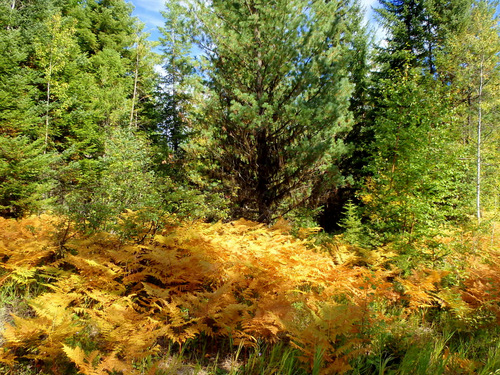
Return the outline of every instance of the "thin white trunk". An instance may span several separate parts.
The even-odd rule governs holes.
[[[15,9],[16,1],[17,0],[12,0],[11,9],[12,12]],[[9,25],[7,25],[6,30],[11,30],[11,26]],[[11,22],[11,18],[9,16],[9,23]]]
[[[172,61],[172,93],[174,109],[174,113],[176,113],[176,60],[177,56],[176,43],[176,36],[175,31],[176,30],[172,29],[172,50],[174,54]]]
[[[50,81],[48,81],[47,84],[47,92],[46,107],[45,126],[45,149],[44,154],[47,150],[48,142],[49,120],[49,116],[50,98]]]
[[[130,125],[129,123],[130,128],[132,128],[134,121],[135,104],[137,95],[138,76],[139,60],[139,50],[140,46],[139,37],[137,37],[136,56],[136,61],[134,79],[134,85],[132,103],[131,111],[130,116]],[[136,122],[137,124],[137,120],[136,118]]]
[[[480,79],[478,101],[478,112],[477,135],[477,165],[476,188],[476,206],[478,224],[481,220],[481,163],[482,165],[481,158],[482,134],[482,102],[483,78],[483,70],[484,56],[482,56],[480,68]]]
[[[48,152],[47,151],[48,146],[49,126],[49,120],[50,102],[51,84],[52,62],[52,57],[51,57],[49,65],[49,73],[47,79],[47,87],[46,106],[45,127],[45,146],[44,153]]]
[[[134,79],[134,84],[133,93],[131,110],[130,115],[130,126],[131,128],[134,122],[135,105],[137,94],[138,74],[138,62],[136,62],[136,65]]]

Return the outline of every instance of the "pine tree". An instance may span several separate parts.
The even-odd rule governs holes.
[[[27,2],[20,3],[1,1],[0,6],[0,169],[0,216],[20,218],[24,214],[38,210],[47,203],[47,194],[51,187],[52,177],[50,171],[55,159],[53,154],[45,152],[44,142],[40,137],[41,111],[37,104],[39,93],[37,86],[40,75],[33,63],[33,48],[32,29],[39,30],[43,22],[43,16],[49,12],[42,6],[48,4],[43,1],[37,3]]]
[[[210,4],[197,0],[185,13],[192,23],[190,31],[197,46],[205,53],[205,68],[201,75],[206,78],[205,103],[200,120],[209,134],[207,149],[216,165],[208,173],[221,180],[234,201],[234,216],[243,216],[267,222],[298,207],[303,207],[314,200],[319,201],[327,190],[339,182],[340,177],[335,167],[336,161],[345,150],[341,137],[349,129],[351,122],[348,110],[351,89],[347,78],[345,53],[350,40],[344,39],[352,4],[338,1],[256,1],[216,1]]]
[[[27,138],[22,136],[12,137],[4,135],[0,139],[0,216],[18,218],[29,212],[33,212],[43,207],[47,204],[46,194],[50,189],[52,181],[52,177],[47,172],[55,160],[54,155],[46,152],[42,138],[34,142]]]
[[[159,94],[161,106],[160,110],[162,119],[159,125],[164,136],[167,147],[176,157],[180,157],[183,151],[181,145],[190,131],[186,115],[193,103],[192,86],[196,81],[194,61],[191,55],[192,46],[188,35],[182,31],[187,27],[188,18],[183,14],[184,8],[175,2],[166,4],[167,9],[162,14],[165,19],[165,26],[160,28],[162,35],[160,42],[162,47],[165,73]]]
[[[37,74],[27,65],[27,61],[29,54],[29,47],[25,42],[19,24],[21,22],[19,12],[15,9],[11,9],[11,4],[3,2],[0,6],[0,56],[0,131],[1,135],[17,135],[21,132],[36,127],[37,119],[37,113],[34,107],[36,91],[32,86]]]

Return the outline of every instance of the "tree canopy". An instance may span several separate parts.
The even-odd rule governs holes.
[[[473,213],[478,218],[498,210],[498,29],[493,2],[465,0],[439,1],[382,0],[376,11],[378,21],[387,33],[386,40],[374,47],[358,1],[255,0],[215,1],[169,1],[163,13],[165,20],[157,54],[141,23],[132,16],[132,6],[121,0],[47,0],[18,2],[2,0],[0,10],[0,106],[2,145],[0,192],[2,216],[20,217],[27,213],[55,209],[68,213],[89,227],[99,227],[120,211],[147,207],[212,220],[244,217],[270,224],[282,216],[300,222],[319,223],[329,230],[342,229],[344,207],[358,214],[367,233],[378,233],[371,241],[388,241],[394,235],[412,238],[446,224],[462,222]]]

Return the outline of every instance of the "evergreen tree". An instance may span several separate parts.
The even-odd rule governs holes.
[[[93,230],[108,228],[115,224],[120,214],[127,209],[134,210],[148,209],[151,218],[158,209],[161,201],[155,186],[155,176],[152,170],[147,139],[134,133],[130,128],[116,128],[108,132],[105,142],[105,152],[96,162],[99,172],[94,179],[83,181],[82,188],[68,193],[66,200],[66,213],[76,221],[83,228]]]
[[[160,110],[162,118],[159,124],[167,147],[178,158],[182,152],[181,145],[190,131],[186,115],[191,109],[193,102],[193,85],[196,81],[195,70],[195,62],[191,56],[191,48],[190,36],[183,31],[188,27],[189,19],[184,13],[185,9],[176,2],[166,3],[166,11],[162,12],[165,22],[164,27],[159,28],[162,35],[160,41],[162,48],[164,61],[163,68],[165,72],[159,92],[161,106]]]
[[[6,2],[2,2],[0,8],[0,122],[0,133],[3,135],[17,135],[21,132],[36,126],[37,120],[37,112],[34,106],[36,91],[32,85],[36,77],[36,73],[26,64],[29,53],[29,48],[23,39],[22,30],[19,28],[20,18],[19,12],[15,9],[11,9],[11,4]]]
[[[118,215],[126,208],[137,209],[149,204],[153,198],[154,192],[149,160],[149,145],[140,133],[152,125],[146,115],[156,79],[154,71],[155,55],[151,53],[151,44],[145,40],[147,36],[142,31],[143,26],[131,16],[132,6],[121,0],[105,0],[101,1],[88,1],[83,5],[77,3],[75,7],[66,9],[67,14],[77,18],[76,34],[80,48],[87,54],[81,65],[80,82],[85,91],[79,93],[81,113],[86,119],[75,124],[71,143],[64,153],[67,163],[61,167],[59,190],[60,204],[63,210],[95,229],[108,223],[110,217]],[[133,179],[140,180],[136,190],[129,189],[126,196],[119,196]],[[119,177],[124,181],[113,187],[110,181]],[[121,158],[116,152],[122,152],[129,160]]]
[[[388,66],[389,70],[395,71],[403,69],[405,64],[426,68],[432,74],[436,72],[435,61],[436,52],[442,47],[444,41],[450,33],[456,32],[462,25],[470,7],[471,0],[454,0],[445,2],[436,0],[380,0],[381,7],[376,10],[379,21],[388,33],[387,46],[381,49],[380,60]]]
[[[23,133],[33,138],[41,134],[40,128],[45,107],[42,109],[39,104],[41,95],[39,90],[41,75],[34,58],[34,41],[44,27],[44,22],[51,13],[50,0],[18,2],[4,1],[0,2],[0,85],[0,117],[2,132],[17,135]]]
[[[465,217],[470,196],[467,186],[467,153],[462,144],[456,128],[457,113],[449,101],[450,84],[441,85],[444,79],[438,80],[445,70],[439,59],[453,33],[464,29],[470,13],[470,2],[466,0],[449,1],[444,4],[430,0],[422,1],[388,1],[382,1],[383,8],[378,11],[379,18],[389,33],[386,48],[379,49],[378,60],[385,63],[376,76],[373,92],[374,101],[370,116],[372,123],[370,129],[374,138],[370,148],[370,161],[366,169],[369,175],[360,195],[365,206],[365,218],[372,228],[382,235],[382,242],[404,239],[404,243],[411,244],[415,241],[430,240],[448,223],[457,223]]]
[[[368,27],[364,25],[363,10],[358,8],[351,16],[352,21],[349,26],[350,42],[347,50],[349,79],[353,87],[353,91],[351,95],[349,108],[353,115],[353,126],[345,138],[345,143],[349,151],[343,155],[337,163],[338,168],[342,175],[347,177],[344,185],[335,187],[330,193],[328,199],[324,205],[321,213],[318,218],[319,224],[327,231],[338,230],[342,225],[343,209],[348,202],[357,201],[356,192],[363,183],[366,172],[365,167],[370,158],[369,147],[373,134],[371,130],[374,100],[372,96],[373,80],[372,66],[373,52],[371,45],[373,41],[369,36],[370,31]]]
[[[306,206],[313,201],[317,204],[328,190],[341,180],[335,163],[346,150],[341,138],[352,124],[348,110],[351,88],[347,78],[347,45],[351,40],[345,40],[352,4],[339,1],[256,1],[216,1],[210,4],[197,0],[185,13],[192,23],[189,31],[198,47],[205,53],[205,68],[202,74],[206,79],[205,104],[200,121],[208,132],[210,138],[206,147],[217,166],[208,172],[222,181],[233,201],[235,215],[267,222],[296,208]]]
[[[21,203],[35,201],[35,197],[53,197],[60,206],[68,207],[67,196],[80,196],[80,202],[91,202],[92,191],[99,183],[103,169],[101,157],[106,153],[105,142],[113,127],[132,126],[139,130],[151,126],[146,111],[155,82],[154,63],[149,44],[144,42],[141,27],[131,15],[132,7],[123,0],[38,0],[17,2],[0,1],[0,53],[0,132],[7,151],[19,146],[19,155],[13,156],[6,152],[0,158],[3,168],[2,191],[19,191],[14,194],[3,193],[2,204],[2,212],[27,212],[36,205]],[[23,173],[14,171],[23,170],[24,158],[31,154],[37,166],[30,177],[33,188],[13,189],[17,175],[22,187],[27,183]],[[36,162],[41,138],[44,145],[45,161],[57,154],[56,163]],[[20,160],[18,168],[13,163],[11,172],[4,160]],[[55,184],[40,183],[50,178],[57,180]],[[49,191],[40,192],[41,186],[50,187]],[[22,204],[23,210],[14,209]]]
[[[447,107],[447,101],[432,77],[422,77],[419,69],[414,68],[402,73],[397,79],[388,79],[383,82],[381,105],[375,118],[374,131],[374,140],[372,144],[372,161],[368,167],[371,175],[367,180],[361,195],[365,208],[365,215],[368,219],[372,228],[383,236],[382,241],[393,241],[399,238],[410,244],[418,240],[430,239],[438,233],[447,222],[463,220],[464,192],[463,183],[466,172],[462,149],[457,146],[458,139],[453,126],[453,111]]]
[[[23,136],[12,137],[4,135],[0,139],[0,216],[18,218],[27,213],[33,212],[45,207],[47,203],[46,194],[51,188],[52,179],[48,171],[54,161],[54,154],[44,153],[45,149],[43,139],[34,142]]]
[[[28,36],[34,36],[27,29],[28,25],[38,30],[43,22],[43,16],[47,14],[47,10],[41,8],[42,3],[1,1],[0,6],[0,215],[8,217],[20,217],[25,214],[40,209],[47,202],[47,193],[51,187],[51,178],[50,167],[53,166],[54,157],[53,153],[47,153],[42,139],[36,139],[40,137],[41,113],[38,103],[39,93],[37,85],[40,75],[33,65],[33,40],[27,40]],[[38,18],[42,16],[42,23]]]

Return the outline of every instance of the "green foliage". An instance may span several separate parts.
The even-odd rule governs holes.
[[[371,228],[385,237],[386,243],[398,239],[407,244],[431,238],[438,234],[448,222],[463,220],[464,211],[463,206],[467,206],[466,188],[463,183],[466,173],[463,150],[458,144],[458,140],[453,125],[453,114],[448,111],[434,80],[421,78],[418,72],[411,70],[402,71],[397,82],[393,80],[382,81],[383,94],[373,130],[375,134],[372,150],[373,159],[368,167],[371,173],[362,192],[361,197],[366,209],[364,214],[369,220]]]
[[[35,71],[26,66],[26,60],[28,56],[29,49],[24,41],[21,30],[14,28],[15,22],[14,23],[15,15],[13,11],[9,11],[5,6],[0,6],[0,16],[7,26],[0,29],[0,131],[1,135],[16,135],[21,130],[32,133],[32,128],[36,128],[37,120],[37,110],[34,102],[36,94],[36,90],[31,86],[37,75]]]
[[[348,50],[348,69],[350,82],[353,86],[353,91],[351,95],[349,109],[353,115],[353,126],[344,139],[346,146],[346,153],[340,156],[335,162],[340,173],[346,177],[343,186],[338,186],[330,192],[327,200],[318,216],[318,222],[326,231],[330,232],[341,229],[342,211],[345,204],[356,197],[356,191],[363,182],[366,172],[364,168],[369,162],[369,147],[372,137],[370,129],[373,100],[370,96],[373,85],[372,62],[375,56],[371,47],[373,42],[368,25],[364,27],[363,10],[353,11],[353,14],[357,13],[360,18],[353,17],[351,27],[351,44]]]
[[[36,58],[43,74],[46,88],[45,93],[45,128],[43,132],[44,136],[46,149],[48,149],[49,133],[55,136],[59,135],[58,129],[53,129],[52,114],[61,116],[66,114],[68,96],[67,90],[68,86],[67,80],[61,77],[65,72],[68,76],[68,67],[75,58],[76,54],[79,52],[74,35],[75,30],[73,24],[73,20],[67,18],[63,19],[60,13],[56,13],[46,21],[44,25],[46,29],[36,40],[34,44]],[[54,108],[52,101],[58,102],[57,108]],[[59,100],[53,100],[53,95]]]
[[[159,29],[163,35],[160,39],[163,52],[165,74],[163,78],[159,101],[161,118],[157,125],[159,129],[167,147],[175,157],[182,158],[184,154],[183,146],[193,130],[190,124],[192,116],[190,112],[194,110],[195,102],[194,88],[199,84],[200,78],[195,75],[195,62],[192,56],[190,37],[185,31],[189,24],[189,17],[184,13],[184,9],[178,2],[169,2],[166,6],[166,11],[162,12],[166,24]]]
[[[446,38],[459,30],[463,26],[472,2],[471,0],[454,0],[446,2],[442,2],[431,0],[412,1],[390,0],[381,0],[381,7],[376,10],[379,22],[388,31],[387,46],[380,49],[378,59],[386,65],[386,73],[403,69],[408,62],[413,67],[420,67],[425,69],[431,74],[436,73],[435,58]]]
[[[151,45],[139,37],[142,26],[131,15],[132,7],[124,1],[89,1],[83,2],[52,0],[21,2],[2,2],[0,8],[1,30],[0,57],[0,129],[5,143],[19,144],[19,153],[28,152],[26,138],[38,145],[41,139],[44,145],[43,152],[54,156],[58,163],[42,164],[41,159],[32,151],[33,158],[30,184],[22,175],[16,162],[2,170],[3,177],[9,175],[9,182],[4,182],[3,189],[19,190],[21,186],[27,185],[23,192],[8,192],[20,197],[2,198],[2,213],[15,212],[29,212],[37,206],[23,203],[24,209],[14,207],[16,199],[39,200],[40,194],[33,188],[40,179],[40,173],[46,181],[50,175],[54,182],[50,189],[45,188],[43,198],[52,198],[51,208],[75,207],[77,217],[80,211],[96,211],[94,216],[106,216],[104,207],[96,208],[98,199],[109,202],[109,198],[93,199],[94,207],[84,207],[89,201],[95,187],[112,181],[100,181],[102,169],[116,168],[119,161],[114,161],[114,166],[109,166],[101,159],[107,151],[106,136],[112,132],[112,128],[127,124],[135,129],[152,127],[147,112],[156,78],[153,68],[155,63],[154,55],[150,51]],[[137,200],[142,193],[138,193],[133,207],[138,207]],[[120,206],[116,193],[112,198],[118,200],[114,204]],[[5,153],[11,152],[11,146],[6,146]],[[148,148],[148,142],[141,142],[141,146]],[[13,187],[13,179],[17,179],[17,188]],[[149,179],[144,185],[152,184]],[[130,203],[128,197],[124,204]]]
[[[362,223],[362,217],[359,211],[359,209],[352,201],[348,201],[348,202],[345,206],[345,213],[343,218],[340,224],[344,230],[343,235],[343,239],[348,243],[357,246],[367,248],[373,247],[375,244],[372,237],[371,238],[368,232],[368,227]]]
[[[114,223],[111,219],[116,217],[127,209],[137,210],[148,209],[151,214],[151,219],[155,218],[160,209],[162,200],[156,188],[156,179],[151,167],[151,160],[148,154],[148,144],[146,140],[128,129],[115,128],[110,131],[106,140],[104,155],[100,157],[95,168],[99,171],[93,182],[85,181],[86,188],[75,190],[66,197],[66,213],[77,223],[85,228],[95,230],[105,228]]]
[[[441,79],[446,85],[450,100],[448,106],[453,108],[456,116],[456,132],[460,135],[462,142],[466,147],[466,158],[469,171],[468,181],[471,187],[476,188],[477,201],[476,216],[481,217],[480,211],[484,210],[486,215],[488,211],[498,212],[499,183],[498,144],[500,133],[498,125],[500,100],[499,99],[500,76],[498,51],[500,47],[500,30],[498,26],[498,18],[495,14],[495,4],[484,1],[477,1],[471,11],[466,23],[460,31],[450,35],[437,59]]]
[[[184,185],[182,181],[175,181],[168,177],[159,180],[161,183],[160,190],[163,201],[163,206],[167,212],[173,213],[181,218],[198,220],[200,219],[212,222],[229,219],[229,202],[224,196],[216,191],[209,188],[201,189],[187,180]]]
[[[55,158],[53,154],[44,152],[45,150],[42,140],[32,141],[25,137],[18,137],[0,136],[0,215],[6,217],[21,217],[27,213],[39,210],[47,205],[47,197],[53,181],[53,177],[50,172],[50,167],[55,163]]]
[[[208,141],[200,146],[205,154],[204,169],[206,176],[220,180],[232,202],[233,216],[242,216],[267,222],[298,207],[313,205],[323,198],[327,189],[341,181],[333,162],[346,151],[340,136],[349,129],[351,120],[348,111],[350,86],[346,75],[348,34],[352,4],[334,1],[326,3],[320,1],[291,3],[284,1],[256,1],[249,5],[242,2],[215,2],[211,5],[198,1],[186,7],[179,3],[187,27],[175,33],[190,36],[196,45],[205,52],[202,77],[207,77],[203,93],[204,98],[198,122],[201,130],[207,133]]]

